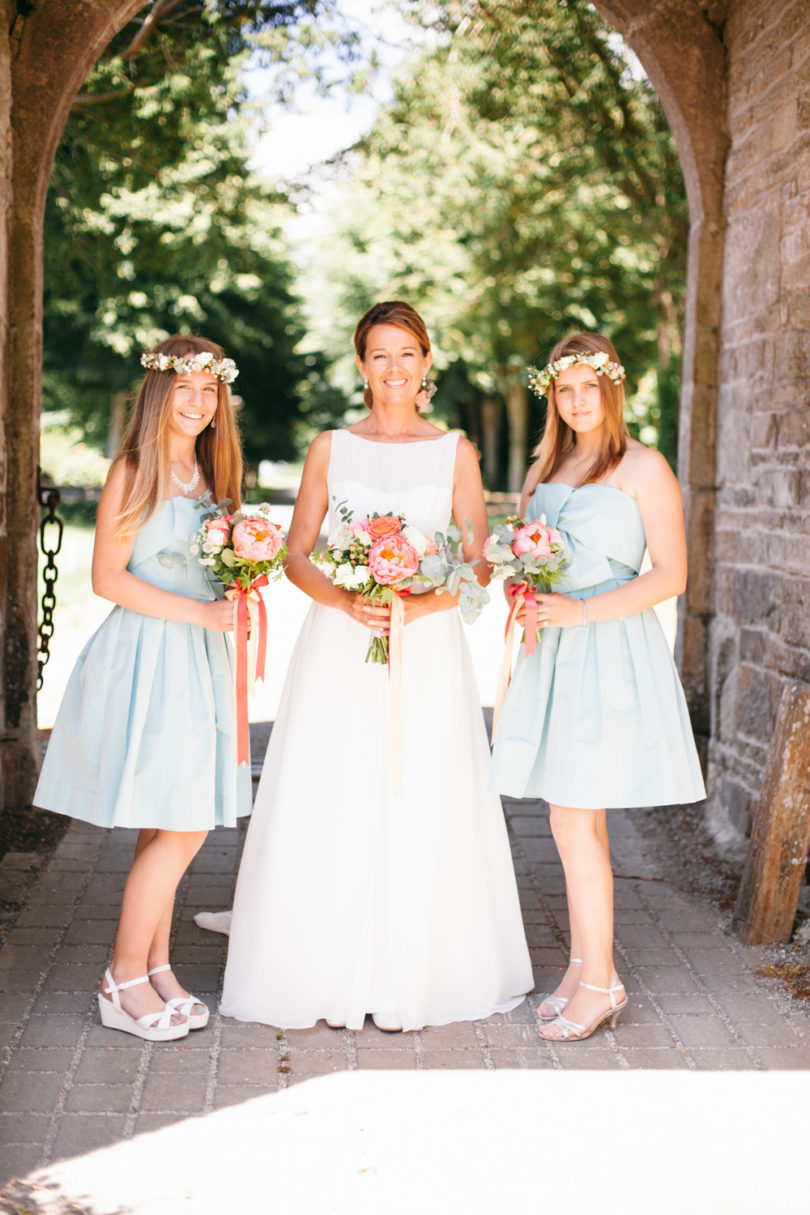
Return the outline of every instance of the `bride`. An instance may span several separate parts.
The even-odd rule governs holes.
[[[368,415],[355,426],[318,435],[308,453],[288,540],[287,577],[314,600],[296,644],[260,782],[237,882],[222,1002],[223,1015],[288,1028],[307,1028],[323,1017],[331,1026],[361,1029],[368,1013],[381,1030],[410,1030],[507,1011],[522,1001],[533,982],[500,800],[486,793],[489,756],[478,695],[455,598],[427,593],[403,599],[405,618],[402,694],[402,792],[394,793],[388,756],[388,673],[385,666],[364,663],[370,630],[387,633],[390,611],[330,582],[309,559],[328,510],[330,532],[341,522],[335,508],[345,502],[355,516],[395,512],[426,533],[445,532],[452,518],[465,530],[464,554],[487,579],[487,568],[480,555],[488,524],[476,454],[467,439],[441,431],[418,413],[432,357],[423,319],[405,302],[376,304],[359,322],[355,333],[356,363],[364,379]]]

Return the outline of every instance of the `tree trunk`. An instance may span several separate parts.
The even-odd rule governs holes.
[[[483,477],[486,488],[492,490],[499,489],[499,459],[500,437],[503,413],[503,403],[499,397],[485,396],[481,402],[482,447],[483,457]]]
[[[113,394],[111,399],[110,420],[106,448],[106,455],[110,459],[114,458],[118,450],[125,421],[128,398],[128,392],[120,391]]]
[[[528,420],[529,414],[528,387],[515,381],[507,386],[505,396],[509,430],[509,448],[508,489],[510,493],[520,492],[526,472],[528,456]]]

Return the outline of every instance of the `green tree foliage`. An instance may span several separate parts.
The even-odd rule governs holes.
[[[238,73],[256,37],[264,39],[265,55],[277,55],[326,8],[319,0],[269,4],[254,0],[156,0],[117,35],[95,67],[70,113],[56,157],[45,214],[45,276],[43,400],[45,408],[66,409],[98,443],[120,424],[123,400],[139,377],[137,353],[168,333],[189,329],[220,341],[241,368],[235,389],[243,399],[242,427],[248,459],[289,458],[294,452],[294,427],[302,411],[301,382],[313,374],[316,355],[306,360],[295,351],[302,334],[291,266],[278,224],[286,203],[251,179],[246,167],[246,96]]]
[[[417,302],[432,323],[444,365],[457,364],[450,385],[457,419],[480,418],[471,428],[500,464],[489,477],[504,482],[503,441],[484,434],[503,401],[511,432],[511,483],[525,463],[528,434],[539,426],[539,408],[527,400],[522,370],[527,362],[544,361],[551,345],[567,330],[598,327],[610,333],[631,373],[631,385],[657,365],[665,372],[678,356],[688,223],[685,195],[674,145],[657,99],[619,39],[587,3],[576,0],[432,0],[420,10],[435,35],[433,48],[400,80],[394,102],[351,158],[331,241],[335,263],[352,257],[335,301],[337,314],[369,296],[398,293]]]

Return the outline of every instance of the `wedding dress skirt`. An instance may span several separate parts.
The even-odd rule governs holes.
[[[367,1013],[378,1013],[408,1029],[479,1018],[515,1007],[533,985],[503,814],[498,798],[487,793],[489,753],[477,690],[461,621],[455,608],[417,620],[405,628],[402,701],[402,796],[394,795],[389,750],[389,680],[386,666],[364,663],[370,632],[340,611],[314,604],[307,615],[293,655],[256,798],[237,883],[222,1002],[224,1015],[290,1028],[310,1027],[321,1018],[359,1030]],[[334,432],[329,477],[330,503],[348,501],[356,516],[396,510],[425,532],[445,531],[450,519],[456,435],[414,443],[380,444],[342,431]]]

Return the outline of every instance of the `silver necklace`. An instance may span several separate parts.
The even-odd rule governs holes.
[[[196,487],[199,481],[200,477],[196,455],[195,453],[194,473],[191,480],[187,483],[182,482],[172,469],[170,469],[170,478],[186,495],[192,492]]]

